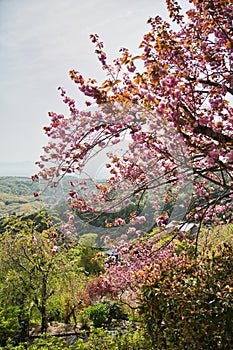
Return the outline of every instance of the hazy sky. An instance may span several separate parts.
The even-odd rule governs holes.
[[[64,86],[72,98],[81,97],[68,75],[69,69],[77,69],[86,77],[97,77],[101,80],[102,74],[100,66],[94,53],[94,46],[90,42],[89,37],[90,33],[98,33],[105,44],[106,49],[113,58],[121,47],[127,47],[135,53],[144,33],[148,32],[150,27],[146,23],[149,16],[155,16],[159,14],[164,17],[165,11],[164,1],[160,0],[66,0],[0,0],[0,122],[0,162],[31,161],[36,161],[41,153],[42,146],[46,144],[47,140],[43,133],[43,126],[49,123],[47,115],[48,111],[69,114],[60,97],[57,87]],[[83,99],[81,98],[78,106],[83,106]]]

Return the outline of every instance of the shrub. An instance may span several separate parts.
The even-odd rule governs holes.
[[[115,301],[106,300],[102,302],[106,307],[108,311],[108,323],[111,323],[113,319],[114,320],[126,320],[128,319],[128,315],[127,314],[120,304]]]
[[[99,304],[92,306],[90,306],[87,310],[90,319],[93,323],[94,327],[101,327],[102,325],[107,323],[109,318],[109,311],[107,307],[102,303],[99,303]]]
[[[87,310],[87,312],[91,321],[93,322],[94,327],[100,327],[104,325],[105,324],[109,324],[114,320],[124,320],[128,319],[128,316],[124,309],[123,309],[121,305],[114,301],[105,300],[103,302],[93,306],[90,306]]]
[[[212,254],[201,259],[193,261],[187,257],[181,265],[174,266],[173,270],[164,268],[159,276],[154,274],[152,269],[147,283],[142,288],[141,313],[143,321],[146,326],[146,330],[154,346],[158,350],[163,350],[167,349],[178,350],[183,349],[210,350],[223,349],[227,350],[232,349],[233,341],[233,251],[231,246],[225,246]]]

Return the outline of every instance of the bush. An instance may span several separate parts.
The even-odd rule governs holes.
[[[128,319],[128,315],[127,314],[120,304],[114,301],[113,301],[105,300],[107,301],[103,301],[103,303],[106,307],[108,311],[108,323],[111,323],[113,319],[114,320],[126,320]]]
[[[153,275],[153,269],[149,278],[149,282],[144,285],[142,289],[143,295],[141,303],[141,312],[143,321],[146,326],[146,330],[154,346],[158,350],[166,350],[164,349],[177,350],[183,349],[210,350],[223,349],[227,350],[232,349],[233,343],[233,252],[232,247],[226,245],[217,252],[213,252],[210,256],[194,261],[187,257],[181,265],[177,266],[173,265],[173,270],[165,267],[160,274]]]
[[[91,321],[93,322],[94,327],[100,327],[104,325],[105,324],[109,324],[114,320],[125,320],[129,319],[127,314],[122,307],[122,306],[117,303],[117,302],[107,300],[100,303],[96,305],[92,306],[90,306],[87,310],[87,312]]]
[[[99,304],[92,306],[90,306],[87,310],[90,319],[93,323],[94,327],[101,327],[102,325],[107,323],[109,318],[109,311],[107,307],[103,303],[99,303]]]

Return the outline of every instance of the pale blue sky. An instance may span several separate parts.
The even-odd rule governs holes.
[[[0,162],[37,161],[47,140],[42,129],[49,121],[47,115],[48,111],[55,111],[59,113],[68,113],[61,100],[57,88],[61,84],[73,98],[80,97],[74,84],[70,80],[67,72],[71,69],[77,69],[86,77],[98,77],[101,82],[102,73],[94,52],[94,46],[90,43],[89,34],[98,33],[106,45],[106,49],[114,58],[121,47],[127,47],[135,52],[142,38],[143,34],[149,31],[149,25],[146,24],[148,17],[158,15],[165,16],[165,1],[159,0],[120,0],[116,1],[92,0],[0,0],[0,122]],[[79,106],[83,106],[83,101],[81,97]]]

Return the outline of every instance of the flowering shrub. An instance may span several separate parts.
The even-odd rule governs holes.
[[[165,249],[160,249],[157,236],[157,240],[151,239],[146,240],[146,239],[135,241],[132,243],[123,243],[120,249],[120,257],[117,262],[114,258],[109,264],[108,260],[105,265],[105,273],[100,275],[101,276],[87,284],[86,290],[91,300],[97,300],[104,296],[116,297],[120,298],[135,307],[141,292],[141,287],[147,279],[146,271],[153,266],[154,271],[159,272],[161,268],[173,269],[173,265],[175,266],[181,264],[184,258],[181,254],[177,254],[178,245],[173,242],[168,245]]]

